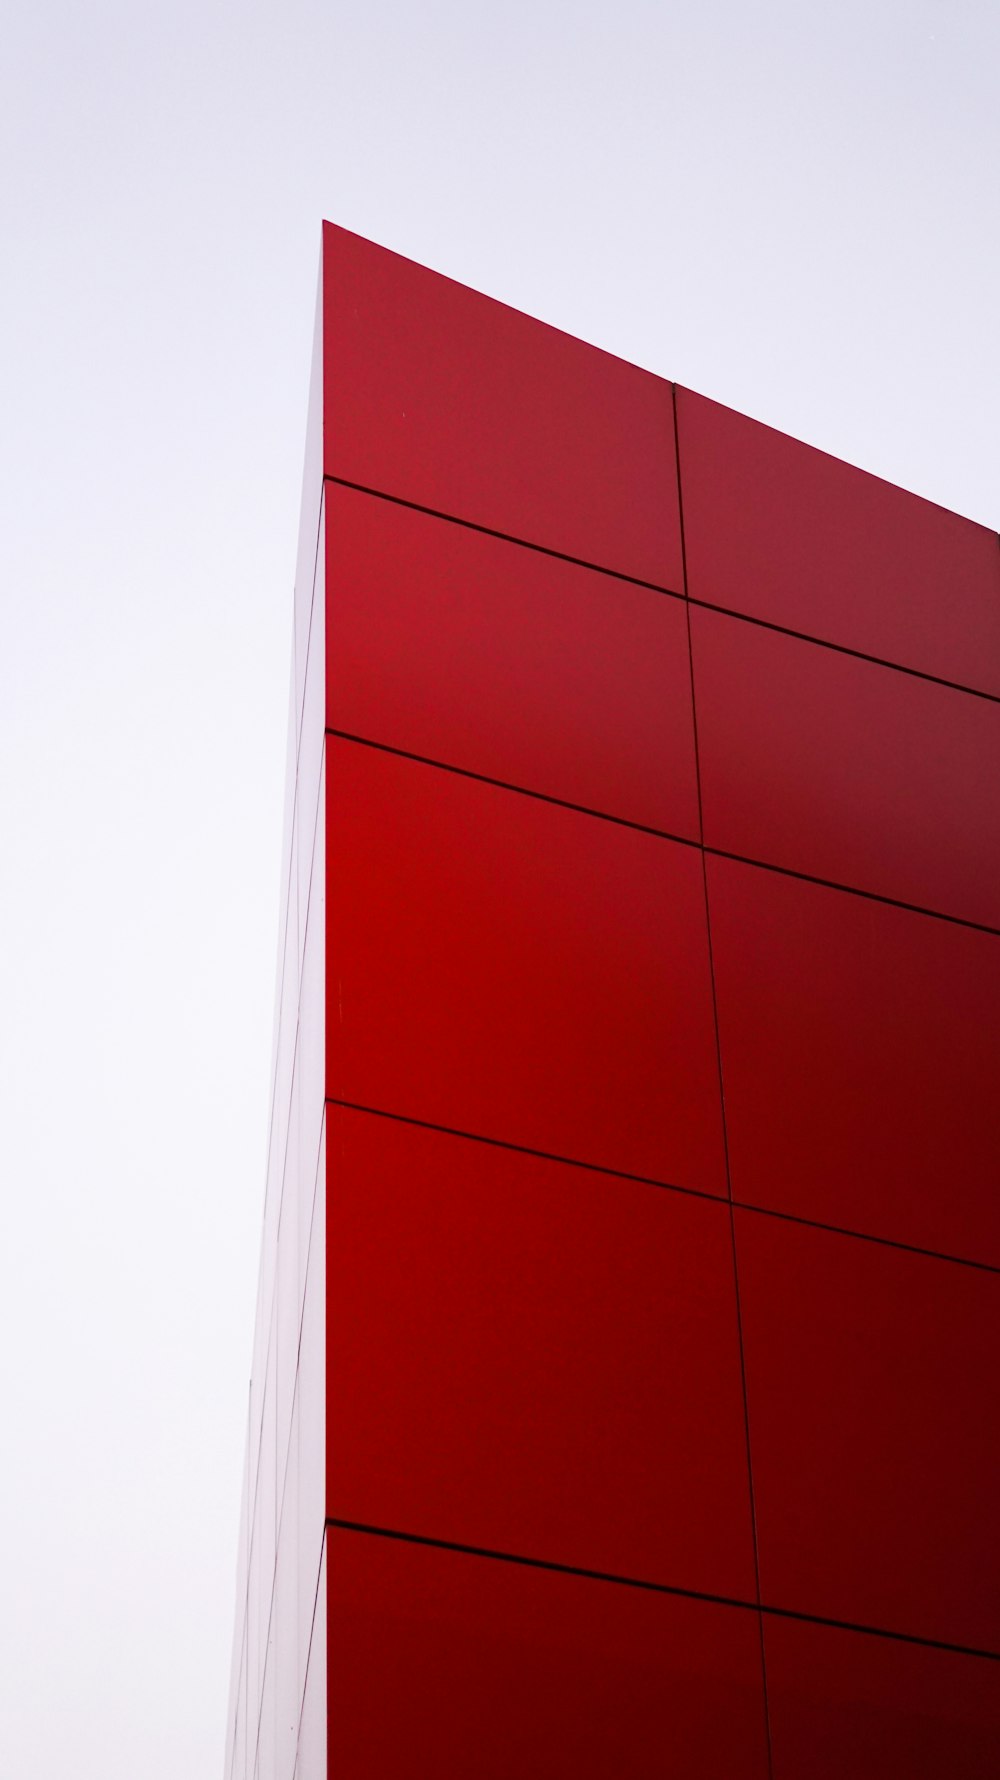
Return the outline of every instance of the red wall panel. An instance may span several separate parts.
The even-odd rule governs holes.
[[[331,1107],[329,1127],[330,1198],[328,1464],[330,1513],[339,1518],[608,1573],[753,1600],[755,1579],[729,1208],[719,1203],[432,1131],[393,1119]]]
[[[670,385],[341,230],[326,226],[295,597],[281,979],[233,1657],[227,1780],[542,1775],[793,1780],[1000,1773],[998,1527],[1000,1448],[993,1403],[1000,1331],[1000,794],[1000,553],[995,535],[690,394]]]
[[[965,686],[1000,695],[1000,556],[996,533],[691,392],[677,388],[677,413],[689,596]]]
[[[331,1097],[651,1179],[725,1195],[726,1185],[701,862],[696,849],[361,745],[330,739],[327,758],[329,875],[328,1086]]]
[[[1000,937],[724,858],[708,857],[708,884],[732,1190],[735,1200],[947,1254],[1000,1266],[1000,1195],[996,1190],[1000,1142]]]
[[[326,345],[325,473],[678,592],[683,591],[672,388],[664,381],[330,224],[323,226]]]
[[[990,1659],[839,1628],[764,1615],[767,1686],[774,1780],[965,1780],[995,1780],[1000,1752],[1000,1663]]]
[[[1000,928],[1000,794],[996,772],[1000,753],[1000,704],[711,611],[691,609],[697,727],[706,845],[974,922]]]
[[[757,1616],[751,1611],[435,1548],[332,1529],[329,1536],[330,1636],[330,1772],[340,1780],[368,1780],[383,1773],[397,1780],[509,1780],[512,1775],[543,1775],[549,1780],[660,1780],[667,1774],[707,1780],[765,1780],[768,1773]]]
[[[1000,1274],[747,1211],[735,1214],[762,1601],[768,1606],[1000,1653],[1000,1601],[995,1584],[1000,1554],[1000,1432],[993,1409],[1000,1316]]]
[[[422,756],[690,839],[699,837],[687,616],[683,601],[421,512],[330,484],[327,495],[328,626],[327,725]]]

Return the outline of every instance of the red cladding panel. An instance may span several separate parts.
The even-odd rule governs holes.
[[[1000,553],[995,533],[690,392],[678,388],[677,405],[689,595],[955,683],[1000,695]]]
[[[341,229],[324,225],[325,357],[325,473],[678,592],[683,590],[672,385]]]
[[[331,739],[328,744],[328,1084],[331,1097],[617,1170],[725,1196],[726,1186],[701,863],[696,849],[365,746]]]
[[[329,1109],[330,1196],[328,1462],[331,1516],[603,1572],[752,1600],[756,1595],[730,1219],[725,1205],[367,1114]]]
[[[993,1780],[1000,1771],[1000,1663],[990,1659],[765,1614],[765,1652],[774,1780],[948,1780]]]
[[[330,1772],[342,1780],[392,1774],[395,1780],[509,1780],[514,1774],[560,1780],[658,1780],[667,1774],[709,1780],[765,1780],[768,1773],[757,1616],[752,1612],[404,1542],[333,1530],[330,1536]]]
[[[1000,797],[996,781],[1000,752],[1000,704],[714,612],[692,607],[692,637],[703,808],[706,845],[985,925],[1000,927]]]
[[[995,1412],[995,1372],[1000,1323],[1000,1275],[752,1212],[736,1211],[737,1243],[762,1599],[770,1606],[982,1650],[1000,1651],[1000,1600],[995,1589],[1000,1551],[1000,1443]]]
[[[330,484],[327,492],[328,624],[327,720],[330,727],[691,839],[699,834],[686,606],[677,599],[391,502]]]
[[[733,1198],[831,1225],[1000,1266],[1000,1196],[997,1191],[997,1159],[1000,1154],[1000,937],[726,859],[708,857],[708,881]]]

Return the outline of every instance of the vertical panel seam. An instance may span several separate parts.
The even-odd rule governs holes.
[[[753,1475],[749,1409],[740,1288],[720,1031],[707,873],[691,617],[681,469],[681,453],[677,406],[677,387],[674,382],[671,386],[674,434],[676,486],[687,633],[698,823],[699,848],[701,857],[706,929],[719,1095],[728,1201],[742,1396],[752,1540],[757,1600],[764,1715],[769,1773],[774,1780],[774,1770],[762,1605],[756,1503]]]

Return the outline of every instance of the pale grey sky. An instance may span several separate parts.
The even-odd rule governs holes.
[[[8,15],[0,64],[0,599],[0,1204],[0,1775],[3,1780],[221,1780],[245,1398],[264,1173],[293,563],[321,215],[990,524],[1000,522],[1000,112],[996,100],[1000,15],[994,0],[767,0],[528,0],[248,4],[23,2]]]

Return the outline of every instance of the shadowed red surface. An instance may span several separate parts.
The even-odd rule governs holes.
[[[707,861],[731,1174],[735,1199],[886,1239],[1000,1266],[1000,1196],[996,1184],[1000,1142],[1000,937],[723,858]]]
[[[333,1528],[328,1535],[330,1606],[330,1773],[347,1780],[389,1773],[399,1780],[509,1779],[513,1775],[544,1775],[549,1780],[660,1780],[667,1774],[690,1780],[765,1780],[768,1773],[757,1616],[754,1612]]]
[[[1000,1601],[995,1584],[1000,1554],[1000,1430],[992,1410],[1000,1321],[1000,1274],[739,1209],[735,1215],[762,1600],[766,1605],[981,1650],[1000,1652]]]
[[[726,1205],[333,1106],[329,1110],[328,1502],[333,1516],[588,1569],[753,1600],[755,1581],[730,1221]]]
[[[681,390],[679,483],[671,385],[341,230],[327,225],[297,572],[273,1099],[239,1559],[227,1780],[435,1780],[563,1775],[574,1780],[977,1780],[1000,1773],[1000,1645],[996,1381],[1000,1323],[1000,1074],[1000,848],[1000,704],[966,688],[1000,691],[1000,553],[995,535]]]
[[[990,1659],[827,1626],[764,1615],[764,1634],[774,1780],[935,1780],[994,1780],[1000,1743],[1000,1663]]]
[[[591,1164],[725,1196],[726,1185],[701,862],[696,849],[361,745],[330,739],[327,754],[329,868],[327,1078],[331,1097]]]

